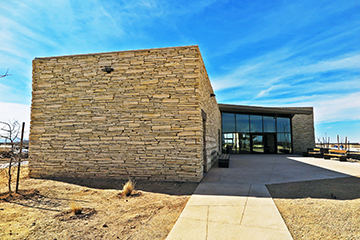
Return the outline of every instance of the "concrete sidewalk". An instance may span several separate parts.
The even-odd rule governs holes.
[[[177,239],[195,239],[200,240],[217,239],[277,239],[293,239],[269,193],[265,185],[270,184],[344,177],[360,174],[360,163],[339,162],[320,159],[297,157],[293,155],[231,155],[230,168],[220,168],[214,166],[199,185],[187,204],[167,238],[168,240]]]
[[[0,169],[8,168],[9,164],[10,163],[0,163]],[[22,161],[21,164],[21,166],[29,164],[28,163],[28,161]],[[18,165],[18,162],[12,162],[12,165],[10,166],[14,167]]]

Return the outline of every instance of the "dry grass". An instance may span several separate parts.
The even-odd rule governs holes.
[[[133,182],[130,178],[128,181],[128,182],[125,183],[123,187],[123,189],[121,193],[124,196],[130,196],[135,189],[135,184],[137,183]]]
[[[73,200],[70,204],[71,212],[76,215],[81,214],[81,213],[83,209],[80,205],[76,204]]]
[[[0,188],[4,187],[8,187],[8,168],[4,168],[6,169],[0,169]],[[11,168],[11,177],[12,181],[11,188],[13,192],[15,189],[17,175],[17,171],[18,167],[16,166]],[[25,167],[21,166],[19,188],[21,187],[21,180],[27,179],[29,178],[28,174],[29,175],[28,167]],[[4,160],[0,162],[1,163],[7,163],[9,162]]]
[[[181,212],[197,184],[189,183],[137,182],[136,186],[137,190],[133,190],[130,198],[118,194],[123,189],[104,189],[73,184],[57,181],[41,179],[32,179],[23,175],[28,171],[26,167],[22,167],[22,177],[20,184],[20,194],[13,194],[11,197],[7,196],[6,178],[0,177],[0,239],[34,239],[38,240],[47,239],[165,239]],[[82,209],[81,214],[75,214],[68,208],[71,202]],[[114,182],[113,187],[121,186],[120,182]]]

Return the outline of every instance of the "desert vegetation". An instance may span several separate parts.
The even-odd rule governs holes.
[[[165,239],[198,184],[193,183],[157,182],[137,181],[135,190],[135,183],[126,185],[127,181],[115,180],[117,181],[103,180],[103,184],[107,181],[106,189],[95,186],[99,183],[84,179],[81,183],[76,184],[44,179],[32,179],[28,177],[28,169],[25,165],[20,174],[21,186],[18,193],[9,194],[7,190],[7,169],[0,169],[0,239],[108,239]],[[129,190],[130,194],[123,194],[124,188]],[[12,171],[13,177],[16,176],[16,172]]]
[[[8,156],[8,172],[7,176],[8,180],[8,191],[10,196],[12,193],[11,185],[12,177],[12,169],[13,163],[17,163],[18,168],[17,169],[16,188],[15,192],[18,193],[19,182],[21,161],[23,157],[22,153],[23,143],[23,139],[24,129],[25,123],[22,124],[22,129],[18,121],[14,120],[9,122],[0,121],[0,142],[4,142],[6,147],[6,143],[9,142],[11,147],[7,155],[3,153],[1,156],[3,158]],[[15,151],[16,142],[19,138],[20,132],[21,134],[19,151]]]

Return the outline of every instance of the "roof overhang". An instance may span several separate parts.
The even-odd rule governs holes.
[[[304,109],[300,109],[295,107],[288,107],[284,108],[278,107],[270,107],[250,106],[240,105],[222,104],[218,104],[219,110],[222,112],[240,113],[257,114],[279,114],[292,115],[298,114],[311,115],[313,112],[313,110]]]

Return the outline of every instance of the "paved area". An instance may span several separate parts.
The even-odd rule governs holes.
[[[0,169],[7,168],[8,168],[9,164],[10,163],[1,163],[0,161]],[[20,166],[28,164],[28,161],[22,161]],[[13,162],[11,166],[17,166],[18,164],[18,162]]]
[[[279,240],[292,238],[266,187],[266,184],[293,182],[354,176],[360,176],[360,163],[341,162],[314,158],[298,157],[294,155],[231,155],[230,168],[219,168],[215,166],[209,171],[190,199],[167,238],[168,240],[179,239],[194,239],[198,240],[223,239],[246,239],[257,240],[274,239]]]

